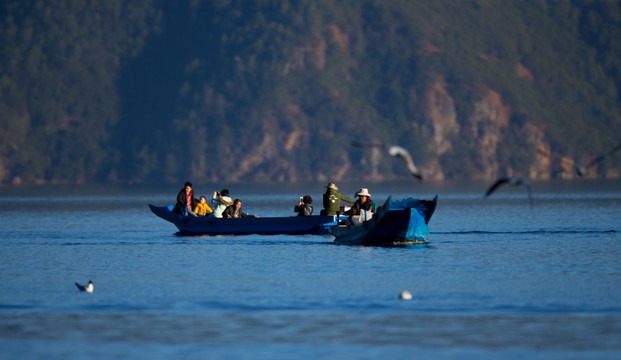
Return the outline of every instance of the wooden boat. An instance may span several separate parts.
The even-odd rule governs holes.
[[[438,197],[437,194],[433,200],[422,200],[410,198],[393,202],[390,195],[386,201],[377,211],[372,218],[355,226],[339,225],[333,228],[333,234],[335,238],[335,244],[346,245],[387,246],[400,246],[426,243],[429,234],[428,223],[437,205]]]
[[[174,224],[179,230],[179,235],[246,235],[250,234],[269,235],[285,234],[286,235],[300,235],[304,234],[321,235],[330,235],[332,227],[337,225],[337,216],[308,216],[268,217],[225,218],[185,216],[172,211],[173,206],[164,206],[160,207],[149,204],[151,211],[157,216]]]

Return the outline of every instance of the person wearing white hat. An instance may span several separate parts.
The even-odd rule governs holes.
[[[338,188],[334,182],[329,182],[326,187],[326,191],[323,195],[323,205],[324,209],[321,211],[321,215],[329,215],[327,216],[335,215],[340,208],[340,200],[349,203],[355,203],[356,200],[348,197],[342,194],[338,190]]]
[[[367,188],[360,188],[358,192],[354,195],[358,197],[358,198],[350,210],[350,214],[356,215],[359,214],[362,209],[367,211],[374,212],[375,210],[375,203],[371,199],[371,194],[369,193]]]
[[[371,199],[371,194],[369,193],[367,188],[360,188],[360,190],[354,195],[358,197],[352,208],[346,213],[350,215],[349,219],[349,224],[356,225],[362,222],[371,219],[375,210],[375,203]]]

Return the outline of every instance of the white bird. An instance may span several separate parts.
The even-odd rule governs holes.
[[[89,282],[87,286],[82,285],[77,283],[77,281],[75,284],[77,288],[81,291],[85,292],[92,293],[94,289],[93,283],[90,279]]]
[[[505,178],[500,178],[489,187],[484,196],[485,197],[489,196],[501,186],[505,185],[510,186],[524,186],[527,191],[530,206],[532,207],[532,198],[530,182],[526,179],[518,177],[503,177]]]
[[[402,290],[399,295],[399,299],[406,300],[411,300],[412,298],[412,296],[410,292],[406,290]]]
[[[412,176],[419,180],[422,180],[422,175],[420,171],[415,164],[409,152],[405,148],[396,145],[388,146],[388,152],[390,156],[395,157],[401,157],[405,162],[408,169]],[[369,142],[353,141],[351,146],[360,147],[386,148],[385,144],[381,142]]]
[[[401,157],[406,163],[408,169],[412,176],[419,180],[422,180],[422,175],[419,170],[416,166],[409,153],[405,148],[395,145],[388,147],[388,152],[390,156],[397,157]]]

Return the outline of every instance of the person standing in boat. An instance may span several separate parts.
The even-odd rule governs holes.
[[[247,214],[242,211],[241,207],[242,203],[240,199],[235,199],[233,203],[233,205],[227,206],[225,210],[223,211],[222,216],[224,218],[230,218],[251,217],[255,217],[257,216]]]
[[[216,205],[211,215],[217,218],[222,218],[223,216],[222,214],[226,207],[232,205],[233,201],[229,193],[229,189],[224,189],[219,192],[214,191],[212,201],[212,203]]]
[[[323,205],[324,209],[321,211],[321,215],[336,215],[336,213],[340,208],[340,201],[342,200],[345,202],[353,204],[356,200],[346,196],[342,194],[338,191],[338,188],[334,182],[330,182],[326,187],[326,191],[323,195]]]
[[[208,216],[211,212],[212,214],[212,210],[209,206],[206,201],[206,197],[201,195],[200,200],[200,201],[196,206],[194,210],[195,213],[199,216]]]
[[[177,196],[177,202],[172,211],[183,215],[197,216],[193,211],[193,210],[198,202],[194,195],[192,187],[192,183],[188,181],[184,184],[184,188],[180,190]]]
[[[311,216],[313,211],[312,201],[312,197],[309,195],[305,195],[304,197],[300,197],[300,199],[298,203],[294,208],[294,212],[298,213],[298,216]]]

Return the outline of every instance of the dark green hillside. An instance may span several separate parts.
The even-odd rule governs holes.
[[[110,135],[118,119],[118,96],[115,81],[124,60],[140,52],[156,10],[152,6],[152,1],[134,1],[131,6],[122,1],[71,1],[10,1],[3,3],[0,14],[0,117],[2,141],[0,145],[0,178],[1,182],[20,181],[63,181],[80,182],[101,180],[102,171],[109,161]]]
[[[395,142],[411,150],[427,179],[489,178],[505,174],[518,174],[538,178],[571,177],[571,169],[562,168],[561,155],[582,163],[621,142],[620,6],[616,1],[294,1],[133,1],[130,6],[120,1],[13,1],[1,6],[0,95],[0,179],[3,183],[59,181],[96,181],[167,182],[194,181],[286,181],[364,178],[370,180],[407,176],[400,162],[377,150],[350,147],[351,140]],[[588,176],[621,177],[621,154],[615,155],[590,172]],[[534,153],[540,147],[555,155],[551,164]]]

